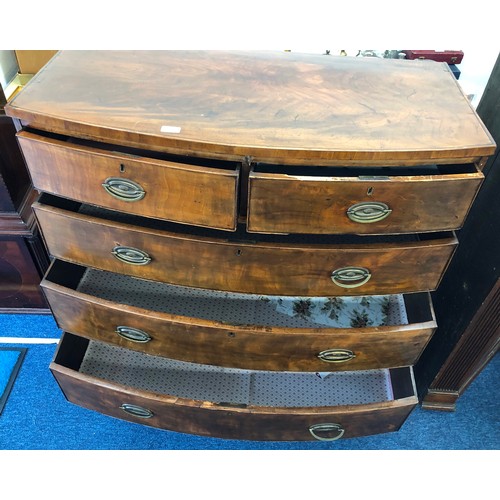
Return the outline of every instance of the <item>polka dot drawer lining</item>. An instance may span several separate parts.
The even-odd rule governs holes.
[[[358,328],[375,326],[408,324],[403,295],[394,295],[355,297],[284,297],[223,292],[192,288],[150,281],[99,270],[87,269],[78,288],[80,292],[119,303],[180,316],[197,318],[222,322],[235,325],[250,325],[307,328],[327,327],[334,328]]]
[[[285,372],[255,371],[211,366],[160,358],[91,340],[79,372],[134,388],[179,397],[216,403],[224,402],[229,403],[276,407],[310,407],[376,403],[393,399],[389,370],[374,370],[333,373],[323,379],[313,372]]]

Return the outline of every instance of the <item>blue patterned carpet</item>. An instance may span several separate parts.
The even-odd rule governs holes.
[[[452,413],[423,410],[417,406],[399,432],[330,442],[258,442],[236,441],[202,437],[155,429],[111,418],[79,407],[69,403],[65,400],[48,368],[56,347],[56,344],[9,344],[28,348],[23,364],[3,412],[0,416],[0,449],[9,450],[336,450],[498,450],[500,446],[500,405],[498,396],[500,387],[500,356],[494,358],[458,401],[456,412]],[[23,337],[57,338],[60,334],[51,316],[9,315],[0,315],[0,346],[7,345],[2,343],[2,337]]]

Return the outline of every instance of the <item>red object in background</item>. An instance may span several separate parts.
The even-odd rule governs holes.
[[[464,55],[463,51],[457,51],[447,50],[443,51],[425,50],[403,50],[402,52],[406,54],[406,59],[428,59],[440,62],[444,62],[450,64],[457,64],[461,63]]]

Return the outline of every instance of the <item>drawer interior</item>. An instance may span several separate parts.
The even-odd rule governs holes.
[[[433,164],[410,166],[379,166],[375,167],[365,166],[345,166],[327,167],[289,166],[265,164],[259,163],[254,166],[253,171],[257,173],[282,174],[293,176],[304,176],[316,178],[328,177],[341,178],[360,178],[360,180],[373,180],[394,177],[411,177],[462,174],[477,174],[478,169],[474,163],[448,164]]]
[[[286,297],[223,292],[172,285],[94,269],[56,260],[47,274],[45,280],[96,298],[180,317],[194,318],[215,322],[240,326],[251,325],[276,328],[357,328],[400,325],[433,321],[428,293],[357,297]]]
[[[161,358],[95,341],[91,341],[65,333],[55,359],[55,363],[92,377],[140,390],[190,399],[210,402],[223,405],[277,407],[307,407],[357,405],[389,401],[414,396],[414,386],[411,368],[369,370],[353,372],[318,373],[312,372],[275,372],[216,367]]]
[[[181,165],[207,167],[215,169],[232,170],[236,170],[239,166],[238,162],[206,158],[193,156],[177,155],[130,147],[114,144],[105,143],[57,134],[41,130],[33,130],[28,127],[24,129],[27,132],[33,133],[42,137],[52,139],[66,143],[85,147],[100,150],[104,152],[116,153],[133,158],[146,158],[175,163]]]

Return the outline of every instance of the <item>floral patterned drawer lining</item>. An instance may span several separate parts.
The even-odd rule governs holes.
[[[77,291],[104,299],[149,310],[187,317],[199,318],[236,325],[253,325],[298,328],[358,328],[408,324],[403,295],[388,295],[357,297],[288,297],[222,292],[171,285],[88,268],[81,281]]]

